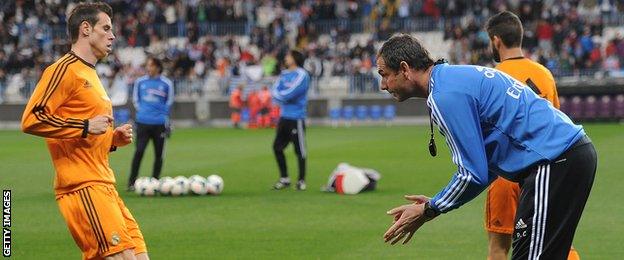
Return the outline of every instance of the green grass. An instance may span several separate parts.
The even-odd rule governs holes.
[[[278,176],[271,148],[274,130],[241,131],[226,129],[182,129],[175,131],[167,146],[163,175],[171,176],[200,174],[205,176],[215,173],[224,177],[225,188],[221,196],[170,198],[164,197],[145,198],[131,193],[119,192],[142,228],[152,259],[260,258],[265,259],[301,258],[308,259],[386,259],[390,258],[423,259],[485,259],[486,237],[483,227],[483,194],[470,203],[427,224],[418,231],[409,245],[390,246],[383,243],[382,235],[392,222],[384,211],[403,203],[402,194],[433,195],[449,181],[453,167],[445,143],[439,139],[439,156],[431,159],[427,150],[427,127],[370,127],[333,129],[310,127],[307,134],[309,163],[308,172],[308,192],[270,191],[271,186]],[[13,190],[13,255],[15,259],[79,259],[80,255],[57,208],[52,189],[54,171],[43,139],[12,131],[0,131],[0,188]],[[624,205],[618,198],[624,187],[622,180],[624,136],[624,126],[615,124],[590,124],[585,126],[599,152],[599,165],[595,183],[575,239],[574,244],[584,259],[619,259],[624,253],[622,245]],[[319,192],[319,187],[325,183],[329,174],[340,161],[376,169],[383,175],[377,191],[353,196],[344,196]],[[128,147],[111,154],[111,164],[116,174],[120,191],[125,184],[134,147]],[[150,173],[153,153],[150,145],[140,174],[145,177]],[[287,154],[291,176],[296,175],[295,155],[289,146]]]

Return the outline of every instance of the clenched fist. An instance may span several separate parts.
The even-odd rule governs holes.
[[[118,127],[114,130],[113,139],[113,146],[121,147],[126,145],[132,143],[132,139],[133,135],[132,125],[128,124],[124,124],[124,125]]]
[[[107,115],[99,115],[95,117],[88,120],[88,133],[97,135],[104,134],[110,126],[112,126],[113,122],[113,118],[111,116]]]

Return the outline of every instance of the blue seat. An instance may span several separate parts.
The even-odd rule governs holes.
[[[361,105],[359,105],[358,107],[357,105],[356,116],[358,120],[366,120],[368,117],[368,110],[367,106]]]
[[[394,119],[396,116],[396,107],[393,105],[385,105],[384,108],[383,115],[384,119],[389,121],[394,120]]]
[[[340,112],[341,114],[340,108],[331,108],[329,112],[329,116],[331,120],[339,120],[340,118]]]
[[[370,108],[370,115],[371,119],[376,121],[380,119],[381,118],[382,110],[381,106],[377,105],[372,105]]]
[[[354,113],[354,108],[351,106],[344,106],[342,110],[342,118],[345,120],[349,121],[353,119]]]
[[[241,111],[241,121],[244,122],[249,122],[250,116],[250,112],[248,108],[243,108]]]

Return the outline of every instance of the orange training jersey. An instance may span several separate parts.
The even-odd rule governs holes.
[[[242,92],[241,90],[237,88],[232,91],[229,102],[229,107],[231,108],[240,109],[243,107]]]
[[[261,107],[266,108],[267,108],[271,106],[272,98],[270,91],[268,89],[264,89],[260,91],[259,98],[261,106]]]
[[[112,115],[112,104],[99,79],[93,66],[70,52],[45,69],[25,109],[22,119],[22,130],[26,133],[44,137],[46,141],[56,172],[54,187],[57,196],[97,183],[114,184],[115,180],[112,170],[109,166],[108,157],[112,144],[113,128],[100,135],[87,135],[85,128],[85,121],[98,115]]]
[[[552,103],[555,108],[559,108],[559,101],[554,78],[548,69],[538,63],[523,57],[521,58],[514,58],[505,60],[497,65],[495,68],[504,72],[516,79],[524,83],[528,86],[541,97],[546,99]]]

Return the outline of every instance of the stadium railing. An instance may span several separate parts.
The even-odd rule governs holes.
[[[215,76],[207,76],[203,78],[171,78],[174,83],[176,99],[181,100],[195,100],[205,95],[212,97],[228,97],[231,90],[242,84],[244,88],[244,96],[250,92],[259,90],[264,86],[272,87],[277,77],[264,77],[258,81],[254,81],[242,76],[222,78]],[[380,79],[378,75],[372,72],[363,74],[336,76],[313,77],[309,92],[310,96],[355,96],[366,94],[384,93],[380,89]],[[609,83],[603,80],[616,80],[620,81],[624,79],[624,71],[611,72],[595,69],[577,71],[559,72],[555,74],[560,87],[567,85],[574,85],[575,83],[589,80],[596,83],[591,85],[602,86]],[[0,83],[0,102],[17,103],[25,103],[35,88],[38,78],[29,77],[22,80],[8,80]]]

